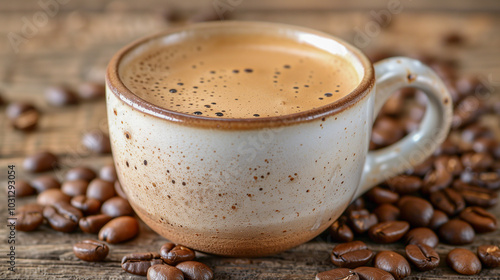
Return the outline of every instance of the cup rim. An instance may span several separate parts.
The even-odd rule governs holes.
[[[205,128],[230,129],[248,129],[267,128],[302,123],[325,118],[339,113],[351,107],[368,95],[375,82],[373,65],[367,57],[360,50],[341,39],[329,34],[311,29],[287,24],[253,21],[215,21],[199,23],[170,29],[165,31],[139,39],[127,45],[118,51],[109,62],[106,72],[107,91],[111,91],[117,98],[137,111],[162,119],[176,123]],[[144,43],[161,38],[165,36],[186,30],[199,29],[222,26],[232,26],[270,28],[280,28],[317,35],[337,42],[344,46],[361,64],[364,70],[364,74],[358,85],[349,93],[343,97],[323,106],[300,112],[278,116],[255,118],[216,118],[182,113],[164,108],[149,102],[141,98],[129,89],[120,78],[119,67],[122,60],[127,54]]]

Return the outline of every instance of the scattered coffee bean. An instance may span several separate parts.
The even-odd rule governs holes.
[[[354,272],[358,274],[360,280],[394,280],[395,278],[390,273],[378,268],[372,267],[367,267],[363,266],[365,267],[359,267],[353,270]]]
[[[54,176],[50,175],[43,175],[38,177],[31,181],[31,186],[36,189],[37,193],[41,193],[49,189],[58,189],[60,188],[60,184],[59,182]]]
[[[73,197],[70,202],[72,206],[78,209],[84,213],[86,215],[92,215],[98,213],[101,207],[101,202],[98,200],[94,198],[89,198],[84,195],[79,195],[74,197]]]
[[[468,126],[463,129],[461,133],[461,138],[464,142],[468,142],[471,143],[475,140],[482,137],[492,138],[493,136],[492,131],[487,127],[478,123],[476,123]]]
[[[122,269],[129,273],[137,275],[146,276],[148,270],[151,266],[159,264],[164,264],[159,254],[154,252],[149,252],[147,253],[135,253],[126,255],[122,258],[121,265]]]
[[[16,215],[12,217],[15,218],[15,226],[16,230],[21,231],[26,231],[24,232],[32,231],[36,230],[43,222],[44,218],[42,214],[43,209],[42,206],[35,204],[28,204],[18,209]]]
[[[115,218],[102,227],[99,232],[99,240],[102,240],[112,244],[119,243],[129,240],[135,237],[139,232],[139,225],[136,219],[132,217],[126,216]]]
[[[475,232],[480,233],[494,232],[497,228],[497,220],[495,216],[482,208],[478,207],[468,207],[460,213],[460,218],[468,223],[473,227]]]
[[[86,193],[89,182],[85,180],[74,180],[70,181],[66,181],[62,184],[61,188],[62,192],[71,197],[73,197],[81,195],[85,195]]]
[[[353,242],[342,243],[334,247],[331,254],[331,260],[333,264],[339,267],[352,268],[358,267],[364,265],[370,261],[375,254],[368,248],[364,242],[360,241],[351,241]]]
[[[18,197],[24,197],[32,195],[36,193],[36,189],[32,187],[30,183],[24,180],[20,179],[17,179],[15,183],[15,196]]]
[[[500,173],[496,172],[483,172],[479,173],[470,173],[470,183],[473,184],[489,189],[494,190],[498,190],[500,187]]]
[[[456,142],[448,136],[445,140],[440,146],[434,153],[436,155],[453,155],[458,153],[459,152]]]
[[[375,267],[391,273],[396,280],[403,279],[411,274],[411,270],[410,266],[408,262],[404,257],[397,253],[392,251],[380,251],[375,257],[373,262]]]
[[[98,199],[99,201],[103,202],[115,196],[116,194],[115,192],[113,183],[100,179],[93,179],[89,184],[87,190],[87,194],[86,192],[87,197],[92,198]]]
[[[77,242],[73,246],[73,251],[76,257],[82,260],[90,262],[97,262],[101,261],[105,259],[109,252],[109,247],[104,243],[99,241],[93,240],[85,240]]]
[[[454,176],[456,176],[460,175],[460,173],[464,171],[464,167],[459,157],[455,155],[441,155],[436,158],[434,162],[434,165],[436,169],[443,169]]]
[[[387,180],[386,183],[389,188],[390,189],[399,194],[407,194],[412,193],[417,191],[422,187],[423,183],[423,182],[420,178],[416,176],[404,175],[401,175],[397,176]]]
[[[491,268],[495,268],[500,266],[500,250],[499,246],[491,245],[482,245],[484,246],[479,246],[477,250],[477,254],[480,260],[485,267]]]
[[[81,99],[88,100],[94,100],[102,98],[105,96],[105,87],[104,85],[100,83],[90,82],[86,82],[81,84],[78,88],[77,93]]]
[[[317,274],[315,278],[315,280],[359,280],[359,276],[353,271],[347,268],[337,268],[331,270],[322,272]]]
[[[354,236],[352,231],[346,223],[346,219],[347,220],[345,216],[342,216],[334,222],[329,228],[329,232],[334,242],[349,242],[353,240]]]
[[[379,222],[395,221],[399,219],[400,214],[400,210],[398,208],[391,204],[382,204],[375,208],[373,212],[376,215]]]
[[[97,129],[88,132],[84,134],[82,140],[82,144],[89,150],[96,153],[103,154],[110,153],[111,151],[111,146],[109,136],[105,134],[101,131]]]
[[[422,271],[426,271],[431,270],[435,268],[439,265],[440,259],[439,254],[431,247],[425,244],[420,243],[418,244],[413,244],[407,245],[405,250],[408,259],[418,270]]]
[[[495,191],[471,185],[464,182],[460,180],[456,180],[453,185],[453,188],[459,192],[462,196],[467,204],[473,206],[478,206],[486,208],[492,207],[498,203],[498,195]]]
[[[31,131],[37,127],[40,116],[40,112],[32,105],[28,103],[19,102],[15,102],[8,105],[6,110],[6,114],[11,126],[15,129],[22,131]]]
[[[114,165],[112,164],[110,165],[106,165],[101,168],[99,172],[99,178],[106,181],[111,182],[116,182],[114,181],[118,180],[116,170]]]
[[[420,176],[422,177],[424,176],[432,170],[434,159],[433,157],[430,157],[420,164],[414,167],[413,168],[410,172],[409,170],[408,173],[416,176]]]
[[[357,210],[361,210],[365,208],[365,202],[363,198],[364,197],[360,197],[356,199],[347,207],[348,208],[344,211],[347,215],[348,214],[352,211]]]
[[[442,169],[437,169],[433,170],[426,174],[425,178],[424,179],[424,184],[422,188],[422,192],[426,194],[429,194],[437,191],[446,188],[451,185],[453,179],[453,175],[445,169],[441,168]]]
[[[447,263],[452,269],[461,274],[468,275],[472,275],[477,274],[482,270],[481,262],[475,254],[469,250],[461,248],[457,248],[450,251],[447,256]]]
[[[439,210],[434,210],[434,213],[428,225],[428,227],[435,231],[436,231],[444,224],[449,221],[447,214]]]
[[[378,186],[376,186],[369,190],[366,194],[366,195],[370,200],[371,201],[377,204],[380,204],[389,203],[389,204],[397,202],[399,199],[399,194],[388,189],[383,188]]]
[[[472,150],[477,153],[493,153],[495,149],[499,144],[495,139],[487,137],[483,137],[475,140],[472,145]]]
[[[87,167],[76,167],[69,170],[68,171],[65,176],[65,180],[67,181],[82,180],[89,182],[95,178],[96,178],[96,173],[91,169]]]
[[[171,265],[175,265],[181,262],[194,260],[195,256],[195,252],[190,249],[181,245],[177,245],[173,243],[166,243],[161,247],[160,252],[161,257],[165,263]]]
[[[48,171],[57,167],[58,165],[58,160],[57,156],[49,152],[39,152],[25,158],[23,164],[24,170],[35,173],[40,172]]]
[[[454,190],[450,188],[445,188],[445,189],[434,192],[430,194],[430,201],[432,202],[433,206],[451,216],[456,215],[465,208],[465,202],[461,194]]]
[[[52,206],[46,206],[43,210],[43,214],[44,218],[48,221],[49,225],[55,230],[68,233],[74,231],[78,226],[79,220],[83,217],[81,211],[72,206],[68,203],[64,202],[54,203]]]
[[[177,268],[183,272],[184,274],[185,279],[190,280],[209,280],[213,279],[213,273],[211,269],[206,265],[202,263],[194,261],[186,261],[180,263],[176,265],[176,269]]]
[[[101,210],[102,213],[112,217],[126,216],[130,216],[134,214],[134,212],[132,208],[127,200],[121,197],[112,197],[104,202],[102,205]]]
[[[430,247],[434,248],[438,245],[439,241],[439,240],[435,232],[428,228],[422,227],[418,227],[420,228],[415,228],[409,231],[405,236],[404,241],[405,239],[405,244],[409,245],[413,245],[424,244]]]
[[[371,140],[377,145],[382,147],[390,145],[398,141],[403,137],[405,132],[403,127],[401,125],[396,119],[388,117],[379,117],[375,123],[372,129],[372,133]]]
[[[431,204],[427,201],[421,198],[409,196],[404,196],[398,203],[400,210],[400,215],[401,219],[408,221],[413,227],[424,227],[428,225],[434,213],[434,210]]]
[[[367,209],[362,209],[360,210],[355,210],[350,212],[349,215],[349,219],[351,227],[356,233],[363,233],[367,231],[370,227],[378,223],[377,218],[375,214],[371,213],[369,213]]]
[[[60,189],[55,188],[51,188],[44,191],[37,196],[37,203],[40,205],[44,206],[53,205],[58,202],[64,202],[69,203],[71,199],[71,197],[62,192]]]
[[[69,105],[73,105],[78,103],[78,98],[73,90],[65,86],[55,86],[47,89],[45,93],[45,97],[47,102],[51,105],[60,107]]]
[[[409,229],[409,223],[404,221],[390,221],[386,222],[382,222],[371,227],[368,231],[369,237],[374,241],[378,243],[393,243],[397,241],[403,237]]]
[[[484,171],[488,169],[488,168],[492,166],[494,160],[490,154],[486,153],[467,153],[463,155],[462,155],[461,159],[462,163],[465,167],[474,171]]]
[[[113,218],[107,215],[103,214],[99,214],[95,215],[91,215],[86,217],[81,218],[79,222],[79,226],[82,231],[87,233],[91,233],[95,234],[99,232],[103,226],[113,219]]]
[[[475,237],[475,233],[473,228],[468,223],[461,220],[456,219],[452,219],[446,223],[441,226],[439,230],[439,236],[442,241],[448,244],[455,245],[463,245],[472,243]]]
[[[127,199],[127,196],[123,190],[120,182],[118,181],[120,180],[116,180],[114,183],[114,188],[117,195],[125,199]]]
[[[169,265],[163,264],[155,264],[148,268],[147,273],[147,279],[150,280],[184,280],[184,276],[182,271],[181,271],[175,267]]]

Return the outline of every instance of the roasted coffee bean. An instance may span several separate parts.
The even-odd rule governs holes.
[[[66,173],[65,178],[66,181],[83,180],[89,182],[95,178],[97,176],[95,172],[91,169],[87,167],[76,167],[71,169]]]
[[[480,260],[485,267],[491,268],[495,268],[500,266],[500,250],[499,246],[491,245],[482,245],[484,246],[479,246],[477,250],[477,254]]]
[[[164,264],[155,264],[148,268],[147,273],[147,279],[150,280],[184,280],[184,277],[183,272],[176,268],[172,266]]]
[[[413,245],[424,244],[430,247],[434,248],[438,245],[439,241],[439,240],[435,232],[428,228],[422,227],[418,227],[420,228],[415,228],[411,230],[404,236],[405,244],[409,245]]]
[[[132,208],[127,200],[121,197],[114,197],[107,200],[102,204],[101,211],[102,213],[112,217],[126,216],[130,216],[134,214],[134,212]]]
[[[12,217],[15,218],[15,226],[16,230],[21,231],[34,231],[43,223],[44,219],[42,213],[43,209],[42,206],[35,204],[28,204],[18,209],[16,215]]]
[[[41,172],[48,171],[57,167],[58,165],[58,160],[57,156],[49,152],[39,152],[29,156],[24,159],[23,166],[26,171],[37,173],[35,172]]]
[[[449,136],[445,139],[445,140],[440,146],[434,153],[436,155],[453,155],[457,154],[459,150],[458,149],[457,145],[453,139]]]
[[[363,209],[361,210],[355,210],[350,212],[349,215],[349,219],[351,227],[356,233],[363,233],[367,231],[370,227],[378,223],[377,217],[373,213],[369,213],[367,209]]]
[[[462,163],[465,167],[474,171],[484,171],[488,169],[488,168],[492,166],[494,160],[490,154],[486,153],[467,153],[463,155],[462,154],[461,159]]]
[[[51,189],[59,189],[61,185],[60,184],[59,182],[54,176],[50,175],[43,175],[36,178],[30,182],[32,187],[36,189],[37,193],[41,193],[46,190]]]
[[[69,196],[73,197],[86,194],[87,188],[89,183],[85,180],[73,180],[71,181],[67,181],[62,184],[61,188],[62,192]]]
[[[106,165],[101,168],[99,172],[99,178],[106,181],[111,182],[116,182],[114,181],[118,180],[116,170],[114,165],[112,164],[110,165]]]
[[[331,270],[322,272],[317,274],[315,278],[315,280],[359,280],[359,276],[353,271],[347,268],[337,268]]]
[[[36,193],[36,189],[32,187],[32,185],[28,182],[24,180],[20,179],[19,179],[15,181],[15,196],[18,197],[23,197],[32,195]]]
[[[401,93],[401,91],[397,91],[392,95],[390,96],[384,104],[380,111],[380,114],[386,115],[390,115],[392,117],[396,117],[400,116],[403,112],[403,107],[404,97]]]
[[[99,233],[99,239],[107,242],[112,244],[119,243],[129,240],[135,237],[139,232],[139,225],[136,219],[132,217],[126,216],[115,218],[102,227]]]
[[[422,177],[432,170],[434,159],[433,157],[430,157],[418,165],[414,167],[413,168],[413,169],[408,171],[407,173],[413,175]]]
[[[399,199],[399,194],[388,189],[383,188],[378,186],[376,186],[369,190],[366,194],[367,197],[373,202],[377,204],[380,204],[389,203],[389,204],[397,202]]]
[[[213,273],[211,269],[206,265],[202,263],[194,261],[185,261],[187,262],[182,262],[176,265],[176,267],[184,273],[184,276],[186,280],[209,280],[213,279]]]
[[[159,264],[164,264],[159,254],[154,252],[148,252],[146,253],[135,253],[126,255],[122,258],[121,265],[122,269],[129,273],[137,275],[146,276],[149,268],[154,265]]]
[[[53,229],[63,232],[71,232],[75,230],[78,226],[78,221],[83,217],[81,211],[72,206],[68,203],[64,202],[60,202],[50,206],[46,206],[43,210],[43,215]]]
[[[376,215],[379,222],[395,221],[399,219],[400,215],[400,211],[398,208],[391,204],[383,204],[374,209],[373,213]]]
[[[72,206],[80,210],[86,215],[92,215],[98,213],[101,207],[101,202],[98,200],[93,198],[89,198],[84,195],[80,195],[73,197],[70,202]]]
[[[461,248],[457,248],[450,251],[447,256],[447,263],[452,269],[461,274],[468,275],[472,275],[477,274],[482,270],[481,262],[475,254],[469,250]]]
[[[475,173],[473,172],[468,174],[470,177],[468,181],[472,184],[480,186],[486,188],[494,190],[496,190],[500,188],[500,173],[494,172],[487,172]]]
[[[460,213],[460,218],[470,224],[474,228],[475,232],[479,233],[494,232],[497,228],[497,221],[496,216],[479,207],[468,207]]]
[[[372,267],[368,267],[362,266],[364,267],[359,267],[353,270],[354,272],[358,274],[360,280],[394,280],[395,278],[389,273],[381,269]]]
[[[349,242],[353,240],[354,236],[352,231],[346,223],[347,218],[344,216],[342,216],[332,224],[329,228],[329,232],[334,242]]]
[[[105,96],[105,87],[104,85],[100,83],[90,82],[86,82],[81,84],[78,88],[77,93],[81,99],[88,100],[94,100],[102,98]]]
[[[475,237],[475,233],[473,228],[468,223],[461,220],[456,219],[452,219],[446,223],[441,226],[439,230],[439,236],[442,241],[448,244],[455,245],[463,245],[472,243]]]
[[[173,243],[166,243],[161,247],[160,252],[161,257],[165,263],[171,265],[175,265],[181,262],[194,260],[195,256],[195,252],[190,249],[181,245],[177,245]]]
[[[398,204],[400,211],[400,215],[401,219],[408,221],[413,227],[424,227],[429,224],[434,212],[432,205],[427,201],[421,198],[407,196],[402,198]]]
[[[399,122],[395,119],[388,117],[378,117],[373,127],[371,139],[376,145],[381,146],[387,146],[393,144],[399,140],[403,137],[405,132],[404,129]]]
[[[462,75],[456,80],[456,84],[457,88],[462,96],[464,96],[481,92],[481,91],[484,87],[484,86],[478,78],[478,77],[474,76],[466,75],[468,76]]]
[[[113,183],[100,179],[93,179],[89,184],[87,190],[87,194],[86,192],[87,197],[92,198],[98,199],[99,201],[103,202],[115,196],[116,194],[115,192]]]
[[[434,162],[434,167],[437,169],[443,169],[454,176],[460,175],[462,171],[463,173],[464,167],[459,157],[455,155],[442,155],[437,157],[436,158]]]
[[[97,129],[95,129],[84,134],[82,138],[82,144],[89,150],[96,153],[103,154],[110,153],[111,151],[111,146],[109,136],[105,134],[101,131]]]
[[[352,211],[357,210],[361,210],[365,208],[365,202],[363,198],[364,197],[360,197],[356,199],[347,207],[347,208],[344,212],[345,214],[349,214]]]
[[[465,201],[468,205],[477,206],[488,208],[493,206],[498,203],[498,195],[495,191],[475,186],[465,183],[460,180],[454,181],[453,188],[461,194]]]
[[[37,196],[37,203],[40,205],[44,206],[53,205],[58,202],[64,202],[69,203],[71,199],[71,197],[63,193],[60,189],[54,188],[50,189],[48,189],[44,191]]]
[[[447,214],[439,210],[434,210],[434,213],[428,225],[428,227],[436,231],[444,224],[449,221]]]
[[[99,214],[97,215],[93,215],[81,218],[79,222],[79,226],[82,231],[88,233],[95,233],[93,234],[99,233],[99,232],[103,226],[113,219],[113,218],[107,215],[103,214]]]
[[[78,103],[78,98],[74,91],[69,88],[66,86],[53,86],[55,87],[50,87],[46,90],[45,95],[46,101],[51,105],[60,107],[69,105],[73,105]]]
[[[472,150],[477,153],[494,153],[495,149],[498,147],[499,143],[495,139],[487,137],[486,137],[475,139],[472,145]]]
[[[453,175],[445,169],[435,169],[426,174],[423,185],[422,189],[421,189],[423,193],[428,194],[441,190],[450,186],[453,180]]]
[[[475,122],[478,119],[479,113],[475,108],[482,106],[479,100],[474,96],[468,96],[458,102],[458,103],[455,107],[452,118],[452,123],[451,125],[452,129],[455,129],[463,127]]]
[[[21,102],[15,102],[8,105],[6,110],[6,114],[11,126],[15,129],[22,131],[30,131],[36,128],[40,117],[40,113],[32,104]]]
[[[380,251],[375,257],[373,263],[375,268],[378,268],[391,273],[396,280],[403,279],[411,274],[411,270],[410,266],[408,262],[404,257],[397,253],[392,251]]]
[[[390,221],[386,222],[382,222],[371,227],[368,231],[369,236],[374,242],[381,243],[393,243],[397,241],[403,237],[409,229],[409,223],[404,221]]]
[[[353,241],[351,242],[343,243],[339,244],[333,248],[331,255],[331,260],[333,264],[339,267],[352,268],[358,267],[364,265],[370,261],[375,254],[368,248],[364,242],[360,241]]]
[[[461,133],[461,139],[466,142],[472,143],[475,140],[479,138],[485,137],[486,138],[493,138],[494,136],[491,130],[487,127],[478,123],[476,123],[468,126],[463,129]]]
[[[120,180],[116,180],[114,183],[114,188],[117,195],[125,199],[127,199],[127,196],[123,190],[120,182],[118,181]]]
[[[407,245],[405,249],[408,260],[420,271],[426,271],[431,270],[435,268],[439,265],[440,259],[439,254],[431,247],[427,245],[419,243],[420,244],[413,244]]]
[[[82,260],[90,262],[97,262],[101,261],[105,259],[109,252],[109,247],[104,243],[99,241],[93,240],[85,240],[77,242],[73,246],[73,251],[76,257]]]
[[[390,189],[399,194],[407,194],[412,193],[417,191],[421,188],[423,184],[422,180],[418,177],[416,176],[404,175],[401,175],[394,177],[386,181],[386,183],[389,188]]]
[[[447,214],[452,216],[457,214],[465,208],[465,202],[461,194],[450,188],[447,188],[442,190],[437,191],[430,194],[430,200],[435,208],[441,210]]]

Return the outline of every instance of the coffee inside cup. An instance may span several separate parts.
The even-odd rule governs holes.
[[[310,45],[286,38],[278,38],[268,35],[242,34],[216,34],[204,37],[179,36],[176,40],[164,40],[155,44],[151,44],[125,63],[120,72],[124,85],[141,98],[155,105],[177,112],[215,118],[252,118],[282,116],[309,110],[327,105],[349,94],[359,83],[359,78],[355,69],[346,59]]]

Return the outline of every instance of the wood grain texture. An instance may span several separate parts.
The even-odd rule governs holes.
[[[107,62],[118,49],[137,38],[163,30],[171,25],[161,18],[160,11],[175,6],[187,14],[194,13],[203,7],[211,7],[214,1],[134,1],[66,0],[67,4],[60,5],[58,12],[21,44],[17,53],[7,38],[11,32],[22,35],[23,18],[30,20],[41,10],[37,0],[10,1],[0,0],[0,89],[9,101],[27,100],[35,103],[44,113],[36,133],[18,133],[9,127],[4,116],[4,109],[0,108],[0,182],[5,186],[7,164],[17,165],[18,178],[33,179],[33,175],[25,173],[21,168],[23,157],[40,149],[50,150],[61,156],[64,169],[80,165],[88,165],[95,169],[112,162],[111,156],[96,155],[83,148],[80,142],[82,133],[91,129],[106,129],[105,103],[101,102],[86,102],[74,107],[52,108],[44,102],[43,93],[46,86],[65,83],[73,87],[86,80],[102,81]],[[494,91],[498,92],[500,83],[500,3],[496,0],[466,1],[445,0],[441,1],[417,1],[401,0],[403,12],[391,15],[390,25],[371,36],[368,44],[360,47],[367,52],[389,48],[400,54],[410,54],[422,51],[445,58],[459,58],[461,73],[474,73],[490,81]],[[32,233],[17,232],[16,255],[17,274],[7,272],[7,227],[0,226],[0,279],[146,279],[125,273],[120,269],[120,260],[124,254],[141,251],[156,251],[166,241],[141,223],[141,232],[139,237],[127,243],[110,246],[110,253],[104,263],[90,264],[79,260],[71,253],[74,241],[96,236],[83,233],[64,234],[56,232],[45,226]],[[334,34],[352,43],[356,43],[356,36],[373,23],[373,14],[387,8],[387,1],[323,1],[319,0],[301,1],[256,1],[244,0],[227,14],[234,19],[272,21],[306,26]],[[251,259],[239,258],[224,258],[199,254],[200,259],[215,270],[216,279],[313,279],[316,273],[334,268],[329,259],[329,254],[334,245],[325,233],[312,241],[283,253],[268,257]],[[445,265],[444,259],[451,246],[440,244],[437,249],[442,259],[439,269],[428,272],[416,272],[406,279],[500,279],[500,269],[484,269],[479,276],[459,276]],[[473,249],[482,244],[500,244],[500,235],[496,232],[477,236],[473,245],[463,247]],[[464,46],[459,47],[444,46],[442,36],[450,32],[457,32],[465,38]],[[369,242],[369,247],[375,250],[394,250],[402,254],[404,248],[402,244],[381,245]],[[7,214],[4,192],[0,192],[0,220],[5,221]],[[28,198],[17,200],[18,206],[35,200]],[[500,219],[500,205],[491,210]],[[498,116],[491,122],[498,125]]]

